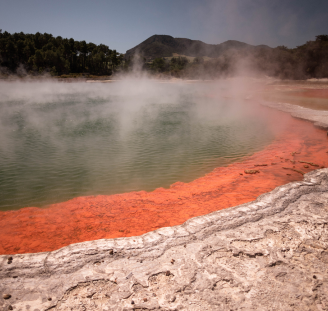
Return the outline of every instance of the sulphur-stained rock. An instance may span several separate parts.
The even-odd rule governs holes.
[[[15,310],[47,310],[52,311],[81,310],[194,310],[328,310],[328,169],[321,169],[304,175],[304,180],[287,184],[259,197],[256,201],[191,219],[180,226],[165,228],[136,237],[93,241],[75,244],[47,253],[12,255],[13,264],[7,265],[8,256],[0,256],[0,290],[3,299],[0,299],[0,310],[8,310],[10,305]],[[13,297],[4,299],[8,292]]]

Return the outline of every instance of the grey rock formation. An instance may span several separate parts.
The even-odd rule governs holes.
[[[70,245],[59,250],[46,253],[15,255],[8,261],[8,256],[0,256],[1,302],[2,310],[9,310],[9,305],[15,310],[187,310],[328,310],[328,169],[321,169],[305,175],[304,181],[287,184],[259,197],[256,201],[191,219],[179,226],[161,229],[136,237],[92,241]],[[11,295],[9,299],[2,299],[4,294]]]

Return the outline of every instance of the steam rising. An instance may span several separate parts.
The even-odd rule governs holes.
[[[272,129],[266,126],[266,115],[259,112],[257,107],[243,99],[249,95],[250,86],[254,82],[238,80],[204,83],[160,83],[139,75],[138,79],[132,78],[113,83],[88,83],[22,82],[1,83],[0,118],[0,209],[10,209],[28,206],[39,206],[62,201],[81,195],[111,194],[135,190],[152,190],[161,186],[167,187],[177,181],[188,182],[210,171],[215,167],[226,164],[261,148],[273,139]]]

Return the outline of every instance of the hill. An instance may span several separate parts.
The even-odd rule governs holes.
[[[125,60],[128,65],[133,63],[133,56],[138,53],[144,62],[143,67],[157,74],[164,74],[184,78],[199,78],[212,79],[233,76],[242,72],[250,74],[256,74],[265,75],[282,79],[293,79],[328,78],[328,35],[317,35],[315,41],[308,41],[303,45],[290,49],[285,46],[279,46],[274,48],[264,45],[260,45],[256,46],[237,41],[231,40],[218,44],[207,44],[198,40],[192,40],[184,38],[176,38],[166,35],[154,35],[133,48],[127,51],[125,55]]]
[[[167,35],[154,35],[133,48],[128,50],[125,55],[125,59],[131,59],[137,53],[148,61],[160,57],[171,57],[174,53],[187,56],[196,57],[205,57],[216,58],[230,50],[253,52],[260,50],[271,50],[271,48],[265,45],[254,46],[239,41],[231,40],[218,44],[207,44],[201,41],[184,38],[177,38]]]

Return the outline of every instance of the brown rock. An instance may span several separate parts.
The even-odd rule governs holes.
[[[253,174],[260,173],[260,171],[258,170],[245,170],[244,172],[247,174]]]
[[[286,169],[288,169],[296,172],[303,175],[306,174],[304,172],[293,168],[283,167],[281,168]]]
[[[299,163],[303,163],[308,164],[312,166],[319,167],[319,165],[311,162],[303,161],[299,161]]]

